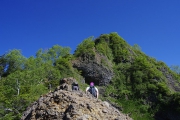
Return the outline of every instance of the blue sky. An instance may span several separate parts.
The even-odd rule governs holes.
[[[97,37],[101,34],[107,34],[115,31],[131,45],[138,44],[144,53],[161,61],[165,62],[168,66],[173,65],[180,65],[179,47],[180,43],[180,0],[0,0],[0,55],[1,55],[12,49],[20,49],[23,55],[27,57],[34,55],[39,48],[45,49],[49,48],[57,44],[64,47],[66,46],[70,47],[73,53],[77,46],[79,44],[85,39],[91,36]]]

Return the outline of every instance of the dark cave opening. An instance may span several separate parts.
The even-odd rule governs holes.
[[[84,77],[85,79],[85,83],[89,85],[91,83],[89,82],[94,82],[94,85],[97,86],[99,85],[99,81],[94,79],[91,77]]]

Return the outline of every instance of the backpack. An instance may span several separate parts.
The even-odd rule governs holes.
[[[79,88],[78,84],[73,84],[72,86],[72,90],[79,90]]]
[[[88,91],[95,97],[97,97],[97,92],[94,86],[90,86]]]

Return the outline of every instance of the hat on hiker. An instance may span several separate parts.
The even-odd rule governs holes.
[[[94,83],[92,82],[91,81],[90,86],[94,86]]]

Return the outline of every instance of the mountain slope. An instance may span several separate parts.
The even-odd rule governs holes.
[[[180,76],[172,71],[170,69],[166,64],[151,57],[142,52],[138,45],[131,46],[122,38],[116,33],[111,33],[109,34],[103,34],[94,40],[91,38],[86,39],[79,45],[78,45],[77,49],[74,54],[77,59],[83,59],[84,55],[87,58],[82,62],[89,64],[91,60],[93,64],[97,64],[96,59],[97,54],[101,54],[105,58],[107,58],[105,62],[102,58],[99,66],[106,66],[107,63],[111,63],[112,67],[109,68],[113,70],[113,77],[107,82],[111,84],[104,84],[106,86],[101,89],[104,89],[102,93],[102,99],[113,101],[116,101],[116,103],[119,103],[119,106],[125,108],[123,112],[131,113],[132,117],[138,119],[147,119],[160,118],[166,115],[172,113],[169,111],[174,111],[174,113],[179,112],[180,108],[180,98],[179,94],[180,86]],[[91,78],[89,81],[89,74],[82,74],[86,82],[92,81],[96,81],[96,70],[91,70]],[[83,73],[87,73],[86,71],[90,66],[84,68],[86,69],[80,69],[84,66],[75,67]],[[128,101],[134,105],[138,105],[138,108],[132,107],[132,105],[128,106]],[[107,76],[106,78],[101,77],[100,81],[106,83]],[[169,115],[168,118],[173,120],[173,115]],[[98,85],[103,87],[103,84],[95,83]],[[161,117],[159,115],[161,112]],[[178,118],[180,116],[175,116]]]
[[[4,120],[9,119],[19,120],[22,115],[22,113],[29,104],[38,99],[40,95],[47,93],[47,91],[55,89],[59,84],[59,79],[70,77],[76,78],[82,90],[84,90],[92,80],[100,90],[100,99],[109,102],[118,109],[127,114],[136,120],[153,120],[170,119],[168,120],[180,119],[180,75],[173,71],[164,63],[144,54],[138,45],[131,46],[122,38],[116,33],[111,33],[109,34],[103,34],[94,40],[92,37],[86,39],[79,44],[74,54],[70,54],[70,48],[66,47],[64,48],[58,45],[56,45],[49,49],[44,51],[43,49],[38,50],[35,57],[25,58],[19,50],[13,50],[4,55],[0,56],[0,109],[0,118]]]

